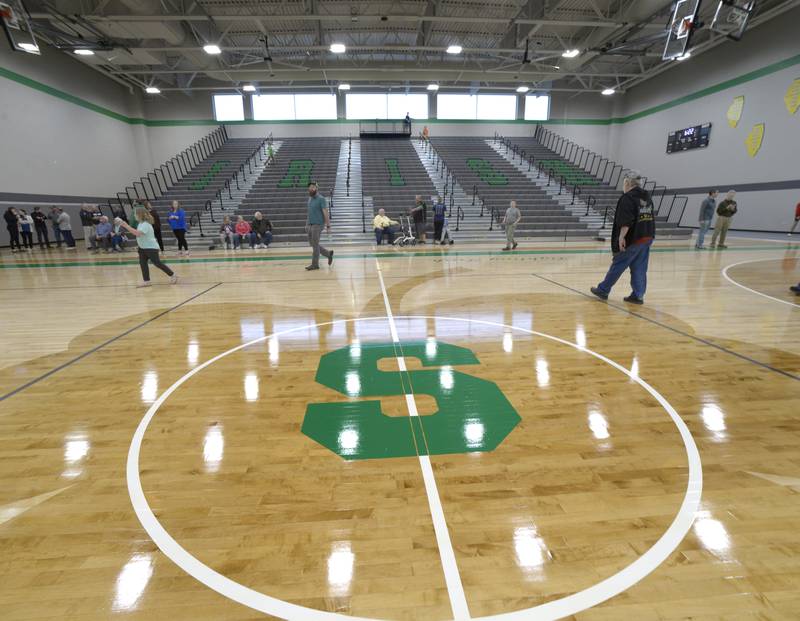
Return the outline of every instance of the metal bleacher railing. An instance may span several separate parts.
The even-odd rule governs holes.
[[[125,204],[132,210],[136,202],[147,200],[154,200],[164,195],[168,190],[182,179],[196,166],[223,145],[228,138],[227,128],[222,124],[210,133],[176,155],[124,189],[124,193],[119,191],[114,199],[109,199],[103,206],[107,206],[114,216],[119,215],[125,215]]]
[[[613,188],[618,188],[625,166],[593,152],[538,124],[533,136],[541,145],[558,155],[574,166]],[[654,181],[650,181],[645,177],[642,184],[644,189],[650,192],[655,208],[655,216],[663,216],[664,200],[668,192],[666,186],[660,186]],[[678,204],[678,209],[675,213],[680,213],[674,223],[679,229],[688,201],[688,197],[672,193],[665,219],[671,221],[674,208]],[[614,216],[614,206],[605,206],[603,225]],[[597,202],[596,197],[590,194],[587,198],[587,216],[592,206]],[[580,191],[576,184],[573,188],[573,204]],[[511,141],[496,133],[495,139],[505,143]],[[537,166],[532,157],[528,168]],[[656,194],[661,189],[660,197],[656,205]]]
[[[456,223],[455,230],[460,231],[460,222],[466,218],[466,214],[460,205],[455,205],[455,196],[454,192],[455,186],[458,183],[455,175],[447,166],[443,159],[429,140],[423,140],[423,148],[432,160],[439,177],[444,180],[442,199],[444,203],[448,208],[448,212],[447,217],[451,219],[453,207],[456,206]],[[473,204],[474,206],[476,197],[483,203],[481,197],[477,195],[477,187],[473,186]],[[480,215],[483,216],[483,206]],[[448,189],[449,191],[449,206],[448,203]]]

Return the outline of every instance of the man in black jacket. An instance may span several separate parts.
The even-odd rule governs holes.
[[[47,228],[47,215],[41,211],[40,207],[36,206],[31,215],[34,221],[35,231],[37,236],[37,240],[41,250],[44,249],[45,244],[50,249],[50,243]]]
[[[641,188],[641,177],[636,171],[629,171],[625,176],[623,183],[623,194],[618,201],[614,218],[611,240],[611,247],[613,255],[612,263],[603,281],[591,289],[592,294],[606,301],[613,286],[626,270],[630,267],[632,292],[624,301],[641,305],[645,294],[650,247],[655,237],[655,224],[652,201],[649,194]]]

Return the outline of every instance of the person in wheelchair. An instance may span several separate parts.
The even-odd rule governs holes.
[[[395,227],[400,224],[396,221],[392,220],[385,215],[385,211],[382,207],[378,212],[373,221],[373,225],[376,238],[377,245],[381,245],[384,236],[388,236],[388,243],[393,245],[395,237]]]

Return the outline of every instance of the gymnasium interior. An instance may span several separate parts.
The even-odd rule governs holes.
[[[584,621],[795,620],[800,613],[800,0],[403,0],[391,2],[300,0],[0,0],[0,317],[0,616],[4,621],[87,620],[500,621],[567,619]]]

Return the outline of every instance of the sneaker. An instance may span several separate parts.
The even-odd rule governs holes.
[[[796,294],[800,295],[800,284],[798,285],[791,286],[788,288]]]
[[[718,245],[719,249],[726,249],[729,248],[725,245]]]
[[[67,245],[66,250],[76,250],[76,247],[74,246],[68,246]]]
[[[310,271],[318,270],[320,269],[319,266],[310,265],[305,267],[305,270]]]
[[[518,244],[517,242],[514,242],[512,248],[512,250],[515,250],[517,248]]]
[[[138,284],[137,284],[136,288],[141,288],[148,287],[152,286],[152,283],[149,281],[144,281]]]
[[[178,280],[178,276],[175,274],[173,274],[170,278],[170,284],[175,285],[173,284],[177,284]]]
[[[591,287],[590,290],[592,294],[593,294],[597,297],[603,300],[607,300],[608,299],[608,295],[601,291],[599,288],[595,287]]]
[[[624,301],[628,303],[639,305],[643,305],[644,301],[641,299],[632,294],[624,298]]]
[[[332,265],[333,261],[334,252],[335,251],[331,250],[328,259],[328,264],[329,266]]]
[[[509,251],[512,249],[508,246],[507,246],[503,248],[502,247],[502,251]]]

